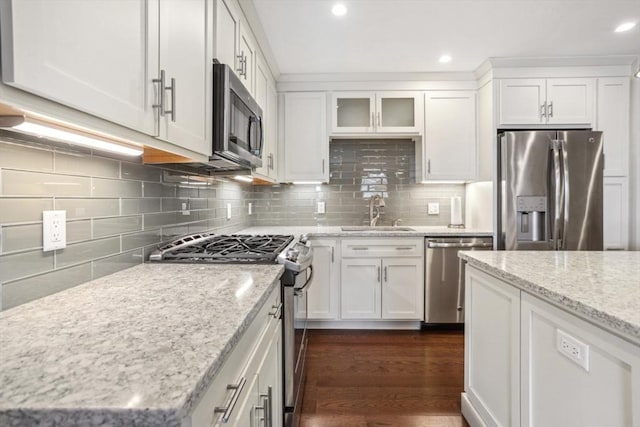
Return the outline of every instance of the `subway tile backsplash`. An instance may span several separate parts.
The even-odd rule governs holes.
[[[395,219],[400,219],[404,225],[448,225],[450,218],[450,197],[460,196],[464,202],[464,185],[443,184],[439,185],[416,184],[415,157],[415,144],[409,140],[390,139],[386,140],[333,140],[330,146],[330,183],[322,185],[293,185],[255,186],[253,193],[254,213],[254,225],[366,225],[368,221],[368,203],[372,195],[379,194],[384,197],[386,205],[383,209],[378,225],[391,225]],[[440,215],[427,215],[428,202],[440,203]],[[318,201],[325,201],[326,214],[317,214],[316,210]]]
[[[186,177],[166,177],[163,168],[140,164],[140,160],[129,161],[122,158],[111,158],[61,144],[49,144],[6,131],[0,132],[0,308],[4,310],[140,263],[162,242],[186,233],[212,230],[224,232],[231,232],[250,226],[250,218],[246,213],[245,204],[252,192],[251,186],[232,182],[213,181],[207,185]],[[65,210],[67,217],[67,248],[52,252],[42,252],[42,210]],[[226,220],[226,203],[232,203],[232,219]]]
[[[399,140],[339,140],[330,142],[330,183],[322,185],[296,185],[253,186],[232,182],[213,181],[205,185],[199,180],[171,175],[165,169],[118,157],[112,158],[62,144],[50,144],[9,132],[0,130],[0,306],[3,310],[141,263],[158,244],[183,234],[207,231],[229,233],[254,225],[358,225],[368,223],[368,201],[372,194],[382,194],[386,202],[379,224],[390,225],[394,219],[402,219],[404,225],[446,225],[450,219],[450,196],[464,197],[464,185],[416,185],[414,142]],[[67,249],[42,253],[42,210],[65,210],[67,217]],[[427,216],[427,202],[440,202],[440,215]],[[316,214],[317,201],[326,202],[326,214]],[[227,202],[232,206],[232,219],[226,220]],[[248,215],[247,202],[253,202],[253,215]]]

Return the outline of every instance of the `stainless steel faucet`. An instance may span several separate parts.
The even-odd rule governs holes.
[[[369,226],[375,226],[380,216],[380,208],[385,207],[385,203],[383,198],[380,194],[376,194],[371,197],[369,201]],[[374,206],[376,212],[374,217]],[[377,206],[374,202],[378,201]]]

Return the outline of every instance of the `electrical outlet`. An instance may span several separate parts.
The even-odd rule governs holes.
[[[252,215],[252,202],[249,202],[248,205],[248,215]]]
[[[190,215],[189,205],[188,202],[182,202],[181,207],[181,212],[183,216],[187,216]]]
[[[439,203],[437,202],[430,202],[432,203],[428,203],[428,215],[438,215],[439,213]]]
[[[326,213],[326,206],[324,201],[321,201],[317,202],[317,212],[318,214],[322,214]]]
[[[226,206],[226,219],[229,220],[231,219],[231,203],[227,203]]]
[[[571,336],[558,328],[557,333],[557,348],[561,354],[568,358],[575,363],[582,367],[585,371],[589,372],[589,346],[577,339]]]
[[[66,211],[62,211],[43,211],[43,251],[50,251],[58,249],[62,249],[66,247]]]

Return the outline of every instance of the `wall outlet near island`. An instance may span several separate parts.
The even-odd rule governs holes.
[[[437,202],[431,202],[429,203],[428,204],[428,215],[438,215],[439,213],[439,203]]]
[[[322,214],[326,213],[326,205],[324,201],[321,201],[317,202],[317,212],[318,214]]]
[[[557,348],[561,354],[580,366],[586,371],[589,372],[589,346],[559,329],[557,331]]]

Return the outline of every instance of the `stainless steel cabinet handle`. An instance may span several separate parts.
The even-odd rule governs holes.
[[[332,245],[331,250],[331,262],[334,263],[334,259],[335,261],[334,256],[335,249]]]
[[[381,268],[379,265],[377,270],[378,272],[377,281],[380,282],[381,280]]]
[[[242,77],[244,68],[243,65],[244,52],[243,51],[238,55],[236,55],[236,56],[238,60],[239,67],[236,68],[236,72],[238,72],[241,77]]]
[[[263,399],[263,405],[254,407],[257,410],[264,410],[264,415],[265,427],[273,427],[273,421],[272,400],[273,396],[272,387],[268,386],[267,393],[260,393],[259,397]]]
[[[246,80],[247,76],[247,57],[245,54],[243,61],[243,74]]]
[[[272,308],[275,309],[273,312],[269,312],[268,315],[273,317],[277,319],[280,318],[280,315],[283,304],[282,305],[282,302],[277,305],[272,305]]]
[[[226,408],[224,407],[214,407],[214,414],[219,413],[223,413],[222,420],[224,423],[228,422],[231,416],[240,395],[246,383],[246,378],[242,377],[238,384],[231,384],[227,385],[227,390],[235,390]]]
[[[547,116],[546,109],[546,102],[540,106],[540,116],[541,120]]]
[[[324,175],[325,169],[325,161],[323,158],[322,163],[322,172]]]
[[[359,250],[357,251],[364,250],[368,250],[368,248],[366,247],[353,247],[352,250]]]
[[[386,265],[384,268],[384,281],[387,282],[388,282],[388,269]]]
[[[548,117],[552,118],[553,116],[553,101],[551,101],[548,106]]]
[[[414,248],[410,247],[396,247],[396,250],[411,250]]]
[[[159,84],[159,98],[158,103],[152,105],[152,109],[153,108],[159,109],[160,116],[165,116],[164,105],[165,79],[165,71],[160,69],[160,77],[156,79],[152,79],[152,82]]]
[[[381,114],[379,111],[377,114],[377,126],[380,127],[381,127]]]
[[[166,90],[170,91],[171,95],[171,109],[169,110],[165,110],[165,114],[170,114],[171,116],[171,121],[174,122],[176,121],[176,87],[175,78],[171,78],[171,85],[164,88]]]
[[[268,156],[268,169],[274,169],[274,157],[272,153],[271,152]]]
[[[429,160],[428,158],[427,163],[427,173],[430,174],[431,172],[430,158]]]
[[[375,119],[375,114],[372,110],[371,115],[370,127],[374,128],[372,127],[374,127]]]

